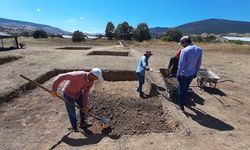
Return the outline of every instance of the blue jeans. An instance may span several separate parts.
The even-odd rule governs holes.
[[[179,106],[183,107],[185,104],[186,98],[188,93],[188,89],[194,77],[195,76],[186,77],[182,76],[179,80],[178,94],[179,96]]]
[[[145,75],[141,73],[137,72],[138,82],[139,80],[139,85],[137,89],[137,93],[138,92],[141,94],[143,94],[142,89],[142,87],[145,81]]]
[[[77,120],[78,122],[75,109],[75,106],[65,102],[65,104],[68,114],[70,121],[71,124],[74,129],[77,129]],[[64,93],[63,95],[66,100],[68,100],[68,102],[73,103],[71,104],[77,103],[77,105],[81,108],[83,107],[82,96],[81,94],[78,99],[74,100],[73,98],[68,95]],[[80,109],[79,113],[80,111],[80,120],[82,124],[84,122],[86,118],[85,117],[85,113],[83,113]]]

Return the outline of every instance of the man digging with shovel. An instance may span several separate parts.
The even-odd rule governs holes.
[[[75,106],[71,104],[78,103],[76,104],[81,108],[80,113],[80,123],[79,127],[84,129],[92,126],[92,124],[87,121],[86,118],[85,114],[89,112],[88,105],[88,100],[90,91],[93,85],[95,80],[102,79],[102,73],[101,69],[97,68],[91,68],[93,69],[89,72],[81,71],[76,71],[60,74],[56,77],[52,86],[52,89],[51,96],[56,97],[57,95],[57,91],[59,84],[65,80],[67,80],[62,90],[63,92],[63,96],[69,103],[65,103],[65,104],[68,114],[70,121],[72,127],[68,129],[75,131],[73,132],[78,132],[77,122],[77,118],[75,110]]]
[[[138,63],[136,71],[139,83],[139,85],[137,89],[137,91],[139,94],[139,96],[143,98],[144,96],[144,94],[142,90],[142,87],[145,81],[145,70],[147,71],[151,70],[148,65],[148,59],[149,59],[151,55],[153,55],[151,51],[147,51],[143,54],[145,55],[141,57]]]

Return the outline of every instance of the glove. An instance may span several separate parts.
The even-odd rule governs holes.
[[[52,92],[50,93],[52,97],[57,97],[59,95],[55,92]]]
[[[89,108],[87,107],[83,107],[82,109],[82,113],[83,112],[86,114],[90,113],[89,112]]]

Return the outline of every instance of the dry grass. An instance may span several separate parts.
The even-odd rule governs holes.
[[[18,39],[20,43],[21,42],[25,43],[27,46],[28,47],[42,47],[59,46],[64,46],[62,45],[69,46],[108,46],[118,44],[118,43],[119,42],[110,40],[102,39],[94,39],[96,40],[90,39],[85,40],[87,41],[81,42],[72,42],[72,40],[71,39],[57,38],[51,38],[39,39],[29,38],[21,37]]]

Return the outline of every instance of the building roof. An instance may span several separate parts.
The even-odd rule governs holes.
[[[222,37],[228,40],[238,40],[246,42],[250,42],[250,37],[234,37],[224,36]]]
[[[12,35],[11,35],[4,32],[0,32],[0,38],[10,38],[17,37]]]

